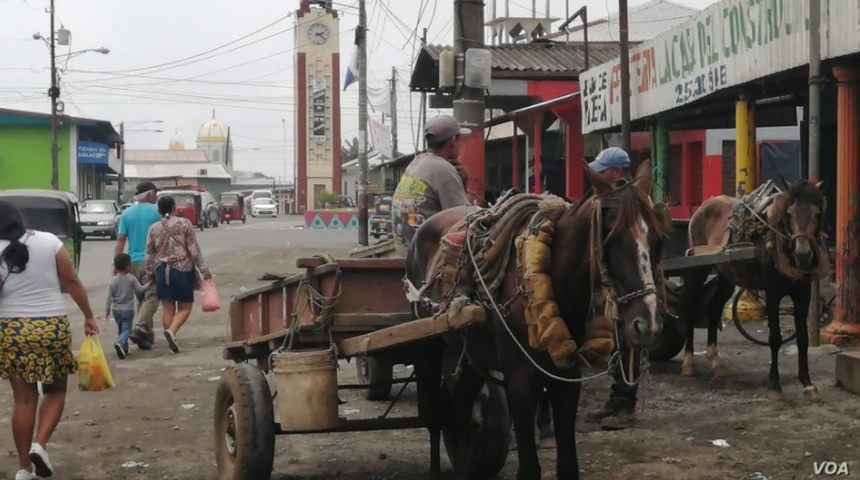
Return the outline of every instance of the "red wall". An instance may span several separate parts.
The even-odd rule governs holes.
[[[581,198],[584,194],[584,173],[581,167],[581,163],[584,156],[584,141],[581,126],[581,101],[577,99],[564,105],[552,108],[552,113],[559,117],[565,125],[567,140],[565,150],[565,181],[565,195],[570,198]],[[579,83],[572,81],[529,81],[527,91],[529,96],[535,97],[540,101],[550,100],[579,91]]]
[[[681,219],[689,219],[701,203],[711,197],[722,195],[722,159],[720,155],[712,156],[705,155],[706,149],[706,130],[690,130],[688,131],[672,131],[669,135],[670,146],[680,147],[681,187],[677,205],[670,206],[673,217]],[[640,159],[650,158],[650,134],[646,132],[636,132],[631,135],[631,149],[641,152]]]

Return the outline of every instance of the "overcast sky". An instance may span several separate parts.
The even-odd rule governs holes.
[[[88,53],[71,58],[62,77],[62,97],[68,114],[126,123],[127,149],[165,149],[176,131],[192,149],[200,126],[216,110],[217,118],[231,127],[236,169],[260,171],[273,176],[282,176],[286,158],[288,179],[292,177],[294,135],[292,128],[294,109],[293,89],[295,52],[294,15],[300,0],[56,0],[56,22],[72,32],[71,51],[102,47],[110,48],[110,54]],[[368,86],[384,88],[394,66],[398,71],[399,150],[412,151],[420,96],[408,94],[408,82],[422,28],[428,28],[429,43],[452,44],[453,1],[449,0],[368,0]],[[49,112],[51,105],[45,93],[50,81],[48,47],[31,37],[36,31],[48,36],[50,29],[46,8],[50,0],[0,0],[0,107]],[[353,30],[358,22],[357,0],[340,0],[333,3],[340,13],[341,82],[353,49]],[[357,83],[342,94],[342,138],[351,140],[358,132]],[[617,11],[617,0],[570,0],[570,12],[587,4],[590,19],[602,18]],[[511,16],[531,16],[532,1],[511,0]],[[566,0],[551,0],[550,17],[564,17]],[[716,0],[674,0],[678,3],[702,9]],[[537,0],[537,16],[546,16],[546,0]],[[286,146],[281,118],[287,119]],[[648,0],[630,0],[631,8]],[[58,47],[58,54],[69,52],[68,47]],[[501,14],[505,0],[498,0],[498,9]],[[161,128],[163,133],[140,131]],[[161,120],[161,124],[143,122]]]

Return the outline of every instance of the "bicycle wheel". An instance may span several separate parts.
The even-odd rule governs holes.
[[[743,337],[757,345],[765,346],[769,346],[768,335],[769,337],[769,330],[767,327],[767,323],[765,323],[765,328],[764,341],[754,335],[746,329],[745,322],[740,321],[737,314],[738,304],[746,290],[741,288],[734,297],[732,305],[732,316],[734,324]],[[786,336],[782,336],[782,343],[783,345],[795,339],[796,335],[796,331],[794,331]],[[759,297],[763,304],[765,302]]]

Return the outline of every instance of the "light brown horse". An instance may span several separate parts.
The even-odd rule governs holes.
[[[597,194],[568,207],[556,223],[551,249],[552,259],[551,275],[553,291],[561,316],[577,345],[582,345],[586,322],[595,309],[594,300],[607,293],[617,302],[617,330],[631,347],[647,346],[653,342],[662,329],[662,318],[658,312],[659,273],[666,220],[652,207],[648,198],[652,188],[651,165],[644,161],[637,170],[637,180],[627,185],[611,185],[586,166],[585,171]],[[490,323],[450,337],[447,348],[468,362],[456,388],[470,372],[491,370],[503,373],[510,414],[514,427],[518,449],[518,480],[538,480],[542,476],[535,443],[535,416],[540,392],[546,387],[551,401],[557,449],[557,479],[562,480],[579,479],[579,471],[575,440],[575,427],[580,388],[576,381],[581,375],[579,366],[566,370],[557,368],[546,352],[530,349],[524,313],[526,301],[520,293],[521,281],[517,274],[516,250],[512,249],[507,270],[495,301],[500,305],[513,299],[504,319],[493,313]],[[469,207],[458,207],[432,215],[417,231],[407,256],[407,277],[418,289],[423,285],[442,238],[458,222],[476,209]],[[445,414],[448,428],[464,428],[471,423],[471,399],[482,387],[480,378]],[[433,458],[439,436],[431,424],[431,466],[439,460]],[[442,301],[444,293],[430,287],[425,295],[436,302]],[[461,457],[451,459],[459,476],[465,475],[461,467],[469,462]],[[452,450],[465,455],[468,449],[461,445]],[[608,282],[606,291],[602,285],[601,277]],[[545,372],[564,380],[550,378]]]
[[[722,246],[736,238],[734,212],[739,211],[765,232],[752,240],[757,249],[757,257],[753,260],[718,265],[716,269],[719,276],[717,290],[709,312],[708,328],[707,355],[713,373],[718,376],[726,375],[726,370],[719,357],[717,349],[717,330],[720,322],[722,306],[730,298],[735,285],[750,291],[765,291],[765,307],[768,320],[771,363],[768,378],[768,389],[772,396],[781,396],[781,390],[778,368],[778,353],[782,344],[779,307],[782,299],[787,295],[792,299],[798,351],[798,373],[806,398],[819,399],[818,391],[811,381],[808,369],[808,333],[806,320],[811,294],[811,281],[826,276],[830,266],[829,253],[820,241],[821,225],[826,202],[818,184],[801,180],[792,184],[784,183],[785,191],[777,194],[765,213],[766,219],[751,214],[748,208],[742,205],[742,200],[725,196],[715,197],[704,202],[691,219],[689,226],[689,246]],[[682,372],[684,376],[693,376],[693,334],[702,286],[712,268],[708,266],[688,269],[684,272],[684,302],[687,336]]]

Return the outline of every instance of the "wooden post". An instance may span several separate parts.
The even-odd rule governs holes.
[[[836,276],[837,292],[835,304],[835,320],[821,331],[821,341],[841,345],[860,345],[860,306],[857,301],[860,285],[860,209],[860,166],[857,161],[860,156],[860,141],[857,134],[860,129],[860,69],[840,68],[832,69],[838,83],[837,120],[837,218],[836,222],[837,242]]]
[[[541,112],[534,115],[534,178],[534,193],[538,194],[542,193],[541,170],[542,128],[543,130],[543,113]]]
[[[667,200],[669,189],[669,147],[670,145],[669,132],[664,118],[658,118],[658,122],[655,133],[656,141],[656,181],[653,188],[654,195],[653,200],[658,203]]]
[[[512,188],[518,189],[519,183],[518,150],[518,131],[516,119],[512,121],[513,127],[513,132],[512,137],[513,141],[512,150]]]

